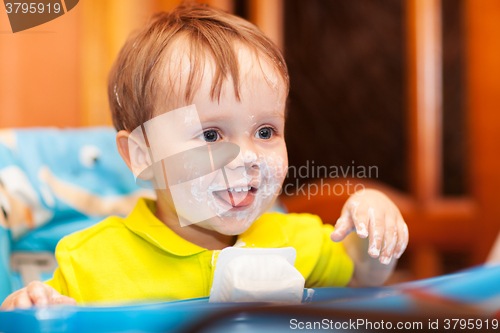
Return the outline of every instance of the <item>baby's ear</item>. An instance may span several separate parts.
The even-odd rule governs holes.
[[[149,150],[142,135],[141,127],[138,127],[139,131],[134,130],[132,133],[122,130],[117,133],[116,139],[118,151],[126,163],[129,168],[137,178],[144,180],[150,180],[154,177],[153,171]]]

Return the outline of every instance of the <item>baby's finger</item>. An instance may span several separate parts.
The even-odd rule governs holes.
[[[23,291],[14,297],[13,303],[13,307],[15,308],[19,308],[26,309],[32,307],[33,304],[30,298],[30,297],[26,291]]]
[[[369,219],[368,212],[365,206],[361,206],[359,202],[352,202],[348,209],[348,211],[354,224],[357,233],[359,237],[364,238],[368,237],[368,229]]]
[[[395,257],[399,259],[404,252],[407,246],[409,239],[409,235],[408,228],[402,217],[398,217],[398,241],[395,248],[394,253]]]
[[[34,305],[43,306],[47,305],[49,302],[49,296],[50,296],[49,292],[43,283],[39,281],[33,281],[28,285],[27,289],[27,293],[29,296],[31,300]]]
[[[368,210],[369,222],[370,234],[368,254],[372,257],[375,258],[379,257],[382,244],[382,237],[384,236],[385,230],[384,216],[378,211],[376,211],[372,208],[370,206]]]
[[[75,299],[72,298],[67,296],[61,295],[60,295],[53,298],[52,303],[56,304],[60,304],[75,305],[77,304]]]
[[[397,215],[393,214],[386,214],[385,222],[384,245],[379,259],[382,264],[387,265],[391,262],[393,253],[396,246],[398,233],[397,232]]]
[[[337,242],[342,241],[350,232],[354,230],[354,224],[348,212],[349,211],[345,211],[341,217],[336,222],[334,231],[332,232],[330,236],[332,240],[332,241]]]

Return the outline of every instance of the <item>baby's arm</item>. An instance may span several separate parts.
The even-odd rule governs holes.
[[[348,199],[342,210],[341,216],[336,223],[335,230],[331,235],[331,239],[336,242],[343,241],[347,253],[354,262],[354,273],[349,286],[377,286],[382,285],[392,272],[395,266],[396,259],[400,257],[406,248],[408,241],[408,228],[398,208],[387,196],[376,190],[364,190],[356,193]],[[355,230],[357,234],[350,232]]]
[[[13,293],[6,298],[0,308],[3,310],[8,310],[16,308],[28,308],[34,305],[37,306],[45,306],[49,304],[63,304],[76,305],[76,301],[70,297],[62,295],[53,288],[43,282],[37,281],[33,281],[27,286]]]

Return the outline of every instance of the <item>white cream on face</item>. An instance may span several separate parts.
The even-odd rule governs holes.
[[[234,212],[229,211],[223,214],[217,215],[220,217],[231,216],[237,220],[244,220],[245,226],[249,227],[254,220],[268,209],[281,189],[281,185],[284,179],[286,166],[283,158],[273,152],[268,155],[260,153],[258,159],[254,152],[246,151],[243,157],[243,161],[248,164],[256,164],[257,177],[259,185],[254,201],[251,208],[244,211]],[[249,183],[253,177],[245,171],[244,178]]]
[[[248,150],[238,156],[243,164],[253,166],[253,168],[248,171],[242,168],[234,181],[229,182],[230,187],[242,187],[251,185],[257,188],[254,199],[250,206],[243,210],[233,211],[231,206],[217,198],[214,192],[227,189],[227,187],[222,176],[222,171],[218,171],[214,178],[213,175],[201,177],[196,180],[191,182],[191,196],[199,203],[206,202],[207,206],[216,216],[214,225],[209,220],[199,224],[201,226],[217,226],[221,224],[226,224],[223,228],[227,233],[239,233],[239,230],[247,229],[251,224],[271,206],[279,192],[286,173],[286,162],[284,158],[273,152],[267,155],[260,152],[259,156],[254,152]]]

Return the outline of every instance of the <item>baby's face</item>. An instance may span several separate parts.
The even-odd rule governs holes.
[[[176,212],[180,219],[192,224],[195,214],[205,210],[214,217],[196,223],[200,227],[216,231],[226,235],[237,235],[243,232],[272,205],[279,192],[286,173],[288,163],[284,132],[286,95],[283,80],[270,64],[261,61],[262,69],[248,52],[240,51],[241,77],[240,102],[236,99],[231,80],[224,83],[220,100],[210,98],[212,75],[205,74],[202,83],[193,100],[201,125],[201,130],[195,126],[189,129],[190,121],[186,120],[183,126],[187,124],[183,135],[179,135],[176,146],[181,151],[215,142],[229,142],[238,145],[240,149],[239,155],[223,168],[224,173],[220,169],[189,182],[189,189],[184,191],[184,196],[175,198],[189,204],[183,205],[174,205],[170,191],[158,191],[158,205],[165,205],[162,209],[175,206]],[[212,72],[206,68],[205,73]]]

